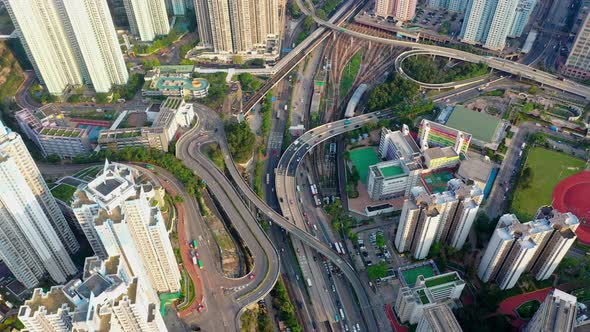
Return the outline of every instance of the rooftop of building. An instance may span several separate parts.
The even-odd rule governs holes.
[[[177,110],[182,104],[184,101],[184,99],[180,97],[168,97],[161,106],[161,110],[163,108],[174,110]]]
[[[443,135],[449,134],[453,136],[457,136],[461,133],[466,141],[470,141],[473,135],[468,132],[462,131],[451,127],[446,125],[440,124],[439,123],[423,119],[420,124],[420,130],[424,130],[423,129],[425,125],[431,128],[429,129],[435,133],[445,134]]]
[[[65,306],[72,311],[75,310],[75,306],[62,291],[63,286],[53,286],[48,292],[44,292],[42,288],[36,288],[30,300],[25,301],[25,305],[19,309],[19,316],[25,313],[23,309],[26,307],[30,308],[30,313],[33,314],[42,307],[44,307],[48,314],[53,314]]]
[[[163,65],[158,67],[160,73],[192,73],[194,69],[194,65]]]
[[[454,109],[447,122],[446,121],[446,126],[454,128],[458,130],[471,133],[475,139],[485,142],[492,143],[500,126],[501,120],[484,112],[479,112],[471,110],[458,104]]]
[[[461,161],[457,174],[463,178],[470,179],[474,181],[486,183],[491,173],[494,165],[490,162],[480,158],[469,158]]]
[[[451,310],[447,305],[448,304],[440,303],[423,309],[423,319],[427,322],[429,327],[432,332],[458,332],[462,331],[462,329],[456,318]]]
[[[155,88],[159,90],[179,90],[184,89],[192,91],[206,91],[209,87],[209,83],[206,79],[200,78],[195,78],[191,79],[175,77],[162,77],[158,78],[155,84]]]
[[[400,160],[391,160],[389,161],[381,162],[369,167],[374,172],[377,177],[394,178],[407,175],[409,172],[405,166],[404,162]]]
[[[449,283],[451,283],[462,280],[457,273],[458,272],[452,272],[444,274],[443,274],[426,278],[424,278],[424,285],[427,287],[434,287]]]
[[[386,128],[382,129],[386,136],[386,139],[390,139],[395,146],[400,155],[397,157],[407,160],[411,160],[415,156],[420,155],[420,148],[410,134],[405,134],[401,131],[392,131]]]
[[[442,158],[458,158],[458,154],[456,153],[452,147],[433,147],[427,149],[423,151],[424,156],[431,160]]]

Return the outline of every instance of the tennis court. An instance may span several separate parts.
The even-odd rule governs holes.
[[[426,278],[431,277],[435,275],[432,266],[428,265],[423,265],[425,266],[421,266],[403,271],[402,272],[403,277],[408,287],[412,287],[414,286],[419,275],[423,275],[425,279]]]
[[[431,173],[422,175],[423,182],[431,193],[439,193],[443,192],[447,190],[447,182],[454,178],[450,171],[440,171],[442,172]]]
[[[380,160],[377,155],[374,148],[370,147],[366,148],[362,148],[353,150],[350,151],[350,158],[353,164],[357,169],[359,173],[360,177],[362,183],[366,185],[367,183],[369,167],[376,164],[380,162]]]

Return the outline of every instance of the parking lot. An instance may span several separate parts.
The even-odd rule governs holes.
[[[395,279],[394,271],[400,266],[406,265],[408,262],[406,258],[399,256],[393,247],[394,231],[390,229],[375,228],[357,233],[358,237],[357,243],[355,243],[358,254],[356,263],[357,267],[361,267],[363,269],[380,264],[382,262],[386,263],[388,268],[388,276],[383,280],[390,280]],[[379,280],[375,283],[379,284]]]
[[[461,13],[452,13],[445,9],[434,9],[425,7],[417,10],[415,18],[412,20],[412,24],[430,30],[435,31],[443,35],[447,35],[454,37],[460,32],[462,20],[463,18]]]

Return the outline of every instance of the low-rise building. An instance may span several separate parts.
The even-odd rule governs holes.
[[[396,311],[402,323],[408,322],[411,324],[417,324],[423,317],[424,310],[435,305],[440,304],[451,303],[460,298],[462,291],[465,286],[465,282],[461,279],[457,272],[452,272],[426,278],[421,275],[418,278],[414,287],[402,287],[397,295],[395,306]]]
[[[85,154],[91,151],[91,146],[89,138],[89,129],[70,127],[66,125],[60,112],[51,111],[51,108],[43,108],[35,110],[23,109],[14,114],[22,131],[40,150],[44,157],[54,154],[62,158],[73,158],[81,154]]]
[[[424,161],[425,159],[425,164],[429,170],[434,170],[442,168],[452,168],[458,165],[459,161],[459,155],[450,147],[433,147],[423,151]]]
[[[456,174],[457,176],[465,181],[471,180],[474,184],[480,188],[485,190],[488,186],[488,181],[490,181],[490,177],[493,169],[493,165],[490,161],[477,158],[470,158],[468,159],[462,160]]]
[[[164,102],[150,127],[130,128],[126,128],[106,130],[101,131],[98,138],[98,143],[101,147],[116,150],[128,147],[144,147],[167,151],[170,143],[175,139],[175,135],[179,127],[189,127],[195,116],[193,105],[185,102],[181,97],[169,97]]]
[[[407,163],[402,160],[398,159],[379,163],[369,167],[369,175],[367,183],[367,188],[370,198],[375,201],[407,196],[411,188],[418,184],[422,170],[420,165],[413,162]]]
[[[107,331],[146,331],[151,332],[168,331],[158,310],[159,304],[152,290],[147,287],[132,275],[128,275],[123,267],[124,256],[112,256],[105,260],[94,257],[86,258],[82,279],[75,279],[64,285],[54,286],[47,292],[40,288],[35,289],[31,299],[26,301],[24,305],[19,308],[18,317],[28,331],[34,332]]]
[[[142,91],[142,96],[152,97],[167,96],[188,98],[195,99],[203,98],[207,96],[209,87],[209,83],[206,79],[200,78],[192,78],[192,75],[194,67],[190,65],[186,66],[160,66],[149,71],[145,76],[145,82]]]

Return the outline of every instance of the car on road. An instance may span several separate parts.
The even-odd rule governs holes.
[[[197,306],[197,310],[200,314],[205,308],[206,307],[202,304],[199,304],[198,308]]]
[[[253,280],[256,276],[257,275],[253,273],[249,275],[248,278],[249,280]]]
[[[277,149],[274,149],[273,151],[273,155],[277,155]]]

